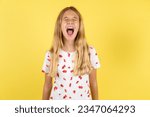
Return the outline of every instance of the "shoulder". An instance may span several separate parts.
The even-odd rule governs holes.
[[[100,62],[98,56],[98,55],[95,48],[93,46],[89,46],[89,53],[90,59],[92,66],[96,69],[100,67]]]
[[[45,57],[48,58],[50,58],[52,56],[52,52],[49,50],[48,49],[45,53]]]
[[[92,55],[92,53],[96,54],[96,50],[94,46],[90,45],[89,46],[89,53],[91,53]]]
[[[89,49],[95,49],[93,45],[89,45]]]

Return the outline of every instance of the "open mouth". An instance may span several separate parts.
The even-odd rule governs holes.
[[[70,35],[71,36],[74,32],[74,28],[67,28],[67,30],[66,30],[68,35]]]

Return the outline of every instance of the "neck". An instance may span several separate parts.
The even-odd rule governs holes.
[[[62,49],[66,50],[64,51],[69,51],[70,52],[75,51],[74,42],[70,42],[72,41],[68,42],[65,42],[63,48]]]

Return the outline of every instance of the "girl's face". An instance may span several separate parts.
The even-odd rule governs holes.
[[[75,12],[71,10],[67,10],[64,14],[62,18],[61,28],[63,35],[67,41],[74,41],[75,38],[78,32],[79,28],[79,17]]]

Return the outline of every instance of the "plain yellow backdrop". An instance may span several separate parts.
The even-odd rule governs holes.
[[[83,17],[85,27],[87,42],[95,47],[97,51],[101,64],[101,68],[97,70],[97,76],[99,91],[99,99],[150,99],[150,49],[150,1],[146,0],[127,0],[125,1],[117,0],[49,0],[0,0],[0,99],[10,99],[14,100],[21,99],[41,99],[44,80],[44,75],[41,71],[42,65],[44,60],[45,52],[50,48],[53,36],[54,26],[57,17],[61,9],[67,6],[75,6],[81,13]]]

